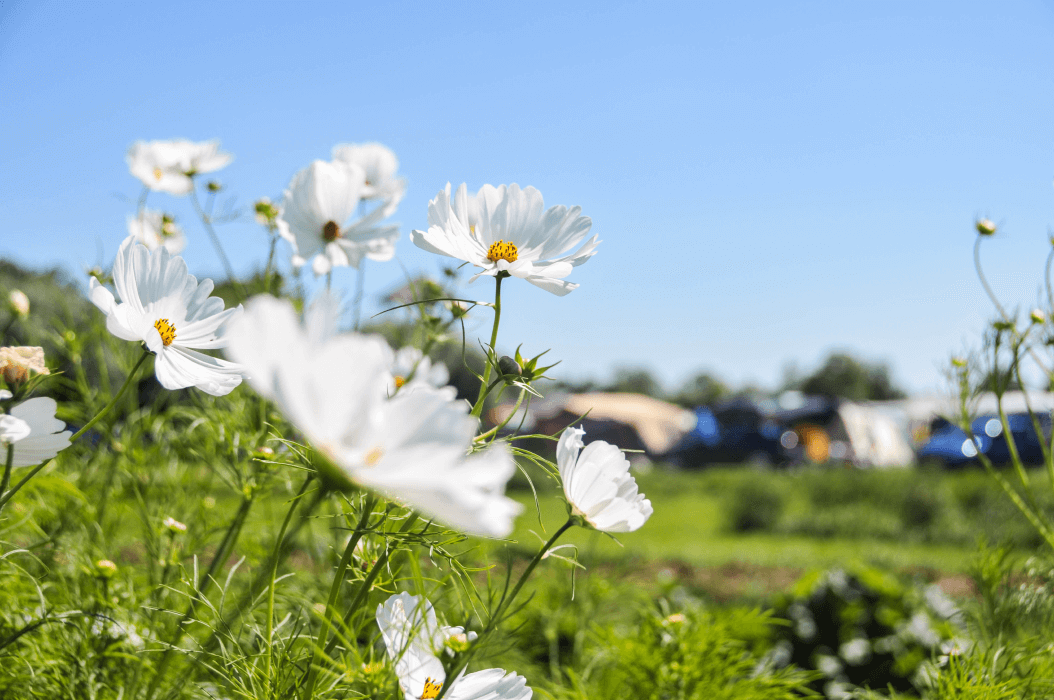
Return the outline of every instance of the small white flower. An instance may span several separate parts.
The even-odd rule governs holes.
[[[401,349],[395,353],[394,362],[387,385],[387,396],[393,396],[399,391],[407,392],[422,386],[437,388],[445,386],[449,380],[449,371],[443,363],[437,363],[433,365],[431,359],[423,354],[421,350],[409,346]]]
[[[57,404],[53,399],[46,397],[36,397],[28,400],[9,409],[9,413],[0,418],[0,441],[5,447],[0,461],[6,460],[6,447],[10,444],[14,444],[13,467],[20,467],[36,465],[56,456],[56,454],[70,445],[71,432],[65,429],[65,423],[55,418]]]
[[[452,638],[476,639],[474,633],[465,634],[462,627],[447,627],[438,625],[432,605],[424,597],[410,595],[404,592],[392,596],[377,609],[376,618],[406,700],[435,699],[446,681],[445,671],[438,655],[448,646],[447,641]],[[526,679],[514,673],[507,674],[503,669],[488,669],[458,676],[444,697],[453,700],[529,700],[533,694],[532,689],[526,686]]]
[[[427,231],[413,230],[410,238],[417,246],[430,252],[464,260],[483,269],[470,282],[482,275],[495,276],[503,272],[521,278],[554,294],[565,295],[579,286],[564,280],[575,267],[592,257],[599,242],[595,234],[575,252],[570,251],[585,239],[591,227],[591,218],[581,216],[581,207],[554,206],[545,211],[542,196],[533,186],[522,189],[516,184],[496,186],[484,185],[474,197],[468,197],[466,185],[462,184],[452,197],[450,183],[429,203]]]
[[[149,250],[155,250],[159,247],[165,247],[171,255],[178,255],[185,248],[186,240],[182,229],[168,215],[145,208],[140,215],[128,217],[128,230],[138,243],[145,245]]]
[[[572,507],[572,514],[581,517],[595,529],[607,532],[629,532],[639,529],[653,513],[651,502],[640,494],[635,480],[629,473],[630,463],[618,448],[603,441],[594,441],[583,449],[583,429],[568,427],[557,444],[557,461],[565,495]]]
[[[405,191],[406,183],[404,179],[397,177],[398,159],[392,151],[380,143],[370,143],[337,145],[333,150],[333,160],[360,167],[364,175],[364,187],[361,195],[363,199],[382,200],[388,203],[393,202],[397,205],[402,198]]]
[[[248,301],[245,315],[228,329],[228,356],[244,366],[250,382],[261,394],[275,401],[289,420],[305,434],[311,444],[337,468],[327,475],[336,480],[369,488],[451,526],[470,533],[505,537],[522,506],[504,495],[504,486],[516,468],[511,456],[503,445],[467,457],[478,424],[465,403],[456,401],[454,388],[435,389],[425,386],[386,399],[385,385],[392,372],[392,353],[383,338],[351,334],[333,335],[335,309],[331,303],[316,304],[308,313],[306,327],[301,327],[291,304],[263,294]]]
[[[310,260],[315,275],[327,274],[333,267],[347,266],[358,267],[363,258],[386,262],[394,256],[394,242],[398,236],[398,226],[393,224],[379,225],[390,213],[386,207],[378,207],[353,223],[346,223],[359,205],[365,186],[365,176],[361,167],[352,164],[332,163],[317,160],[296,174],[285,191],[280,213],[276,222],[281,236],[290,242],[294,250],[293,263],[297,268]]]
[[[226,166],[231,160],[230,154],[219,151],[219,141],[193,142],[186,140],[137,142],[128,150],[127,160],[131,173],[152,190],[165,192],[175,195],[186,195],[194,189],[193,177],[198,174],[216,171]]]
[[[152,252],[129,236],[120,247],[113,269],[114,283],[120,302],[93,277],[89,281],[91,301],[107,315],[107,329],[117,337],[132,341],[142,341],[155,356],[155,373],[162,386],[171,390],[195,386],[209,394],[217,396],[229,393],[241,382],[241,366],[197,352],[190,348],[209,349],[225,347],[226,341],[220,334],[225,323],[241,314],[242,306],[225,310],[223,299],[209,296],[213,289],[213,282],[207,278],[200,282],[188,272],[182,257],[173,256],[163,247]]]

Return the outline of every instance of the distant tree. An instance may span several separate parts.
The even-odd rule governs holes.
[[[642,368],[630,368],[622,367],[616,369],[611,383],[604,387],[604,391],[615,392],[624,392],[641,394],[654,397],[661,397],[664,393],[658,380],[647,370]]]
[[[704,372],[696,375],[686,382],[674,396],[671,400],[680,405],[689,408],[706,405],[710,405],[727,396],[730,392],[729,387],[712,375]]]
[[[904,398],[904,392],[893,384],[887,365],[881,363],[871,364],[844,353],[832,353],[820,368],[802,380],[799,388],[803,393],[858,400],[886,400]]]

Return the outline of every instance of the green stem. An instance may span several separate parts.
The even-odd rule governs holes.
[[[343,628],[347,629],[367,596],[375,579],[386,565],[389,558],[390,550],[387,546],[385,550],[381,555],[368,573],[366,578],[360,586],[346,613],[343,618]],[[419,518],[418,514],[413,512],[400,529],[400,533],[405,533],[409,531]],[[337,635],[325,646],[325,655],[330,654],[338,643],[339,635]]]
[[[490,343],[491,350],[496,355],[496,345],[501,313],[501,284],[504,273],[500,273],[495,277],[496,281],[494,309],[494,318]],[[484,402],[489,391],[489,387],[491,370],[491,364],[488,360],[486,364],[479,393],[477,400],[472,409],[471,415],[478,417],[481,415]]]
[[[130,372],[128,377],[117,393],[105,407],[85,425],[70,438],[70,443],[74,442],[96,424],[100,420],[107,415],[122,397],[132,383],[139,369],[145,361],[152,353],[148,350],[144,350],[143,354]]]
[[[570,518],[567,522],[557,530],[539,550],[521,575],[511,592],[507,595],[503,595],[501,600],[484,629],[467,652],[459,656],[455,664],[447,673],[446,679],[456,679],[467,666],[471,659],[474,651],[488,634],[492,632],[501,621],[504,615],[515,600],[520,591],[535,568],[550,550],[561,535],[576,523],[574,518]],[[436,700],[441,700],[453,684],[453,681],[442,685]]]
[[[501,429],[505,427],[511,420],[521,405],[526,394],[526,391],[521,390],[518,399],[506,418],[502,422],[486,432],[479,435],[474,440],[481,442],[485,440],[489,437],[496,434]]]
[[[0,481],[0,495],[3,495],[6,491],[10,482],[11,473],[13,468],[14,448],[14,444],[9,444],[7,448],[6,463],[2,481]],[[2,511],[4,503],[0,502],[0,513]]]
[[[293,503],[287,512],[278,535],[271,557],[272,563],[270,577],[268,583],[267,637],[267,649],[265,677],[270,684],[272,661],[272,647],[274,616],[274,606],[275,582],[280,562],[279,550],[284,542],[285,535],[297,506],[312,477],[310,475],[305,482]]]
[[[345,549],[332,582],[320,630],[316,641],[314,658],[309,668],[307,680],[303,697],[310,698],[314,696],[314,690],[317,680],[318,668],[321,662],[323,648],[328,641],[328,637],[331,626],[331,617],[335,610],[337,600],[346,572],[354,553],[356,547],[364,534],[377,499],[372,495],[367,497],[358,523]]]
[[[246,297],[244,290],[235,275],[229,260],[226,255],[219,238],[214,229],[211,222],[211,216],[203,210],[198,200],[195,187],[190,192],[192,202],[198,214],[225,269],[227,275],[233,286],[240,301],[244,301]]]
[[[1054,455],[1048,442],[1048,437],[1045,435],[1039,420],[1032,407],[1028,392],[1023,390],[1022,392],[1029,417],[1042,451],[1044,462],[1051,480],[1052,487],[1054,487]],[[1021,376],[1020,367],[1020,363],[1016,363],[1014,367],[1018,385],[1024,386]]]
[[[985,469],[997,482],[1018,509],[1050,546],[1054,549],[1054,534],[1030,507],[1025,502],[1009,482],[996,470],[987,456],[982,452],[978,451],[978,457]]]
[[[270,294],[271,292],[271,280],[273,268],[273,264],[278,237],[273,228],[270,228],[271,237],[269,253],[264,275],[265,285],[264,292]]]

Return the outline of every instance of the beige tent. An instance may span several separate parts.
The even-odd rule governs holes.
[[[630,425],[634,428],[648,452],[654,454],[662,454],[673,448],[683,436],[695,427],[696,418],[693,412],[670,403],[643,395],[628,393],[595,393],[568,395],[563,408],[570,413],[580,415],[588,413],[591,419],[616,421]]]

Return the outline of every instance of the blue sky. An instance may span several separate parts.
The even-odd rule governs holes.
[[[135,139],[218,138],[236,160],[218,176],[244,204],[266,194],[277,199],[293,173],[341,142],[381,141],[397,153],[410,188],[395,218],[403,224],[397,255],[410,271],[436,272],[443,260],[414,248],[405,234],[426,225],[427,202],[447,183],[534,185],[550,204],[580,204],[603,241],[597,255],[571,275],[582,287],[560,299],[528,284],[505,284],[501,345],[534,353],[550,346],[564,376],[604,378],[616,365],[647,366],[673,388],[697,370],[710,370],[734,383],[776,384],[789,361],[808,371],[832,348],[891,363],[896,380],[915,392],[943,387],[939,368],[952,353],[974,344],[992,311],[972,270],[973,218],[989,214],[1006,232],[986,244],[987,274],[1006,303],[1029,308],[1037,298],[1054,209],[1054,4],[1039,2],[678,3],[510,4],[289,2],[153,3],[4,2],[0,9],[0,256],[38,267],[61,265],[74,272],[112,260],[139,189],[123,158]],[[198,275],[218,275],[221,269],[187,201],[155,194],[150,206],[175,212],[191,239],[184,257]],[[261,266],[267,247],[261,230],[247,217],[220,232],[239,272]],[[366,263],[366,291],[375,294],[403,278],[398,264]],[[482,279],[463,294],[488,299],[491,287]],[[344,269],[334,283],[350,290],[355,274]],[[482,315],[473,330],[485,336],[490,319]]]

